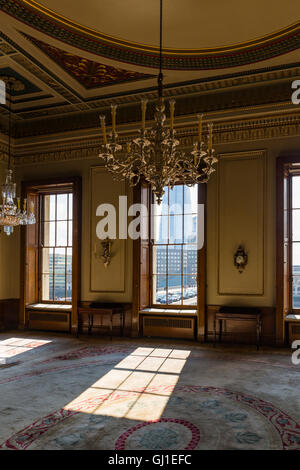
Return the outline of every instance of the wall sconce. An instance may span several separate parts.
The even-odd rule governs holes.
[[[97,245],[95,242],[94,249],[94,253],[95,257],[103,260],[104,267],[107,268],[111,261],[112,256],[111,249],[113,242],[108,236],[107,238],[101,241],[102,251],[102,253],[97,253]]]
[[[242,273],[244,270],[248,262],[248,256],[245,251],[243,246],[241,245],[240,244],[237,250],[234,255],[234,264],[240,273]]]

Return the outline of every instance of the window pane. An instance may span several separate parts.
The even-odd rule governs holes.
[[[298,242],[294,243],[293,244],[292,248],[293,254],[293,272],[294,272],[300,268],[300,243],[296,243]]]
[[[68,216],[68,194],[58,194],[57,197],[57,220],[67,220]]]
[[[169,214],[182,214],[183,212],[183,186],[181,185],[175,185],[174,188],[169,190]]]
[[[196,274],[197,272],[197,248],[196,244],[191,246],[184,246],[183,251],[183,274]]]
[[[71,193],[69,193],[69,211],[68,218],[69,220],[73,219],[73,194]]]
[[[73,230],[72,231],[73,223],[74,222],[70,221],[68,223],[68,245],[71,246],[72,246]]]
[[[300,176],[293,176],[292,181],[292,207],[295,208],[300,208]]]
[[[67,279],[67,284],[66,301],[70,302],[72,299],[72,277],[71,275],[67,275],[66,281]]]
[[[300,209],[297,209],[292,211],[292,224],[293,232],[292,236],[294,241],[300,241]]]
[[[42,251],[42,273],[52,273],[53,271],[53,248],[43,248]]]
[[[196,276],[183,276],[183,304],[186,305],[197,305],[197,285]]]
[[[185,215],[184,218],[184,242],[189,243],[196,243],[197,241],[197,215]]]
[[[54,300],[59,301],[65,301],[65,284],[66,278],[65,280],[65,275],[57,274],[55,272],[54,279]]]
[[[182,283],[182,279],[181,275],[169,275],[168,278],[168,304],[181,304],[182,302],[182,291],[181,287]]]
[[[56,245],[59,246],[66,246],[68,241],[67,238],[67,232],[68,222],[66,221],[59,221],[61,222],[57,222],[57,238]]]
[[[50,282],[50,280],[52,281],[52,275],[47,274],[43,274],[42,277],[42,299],[43,301],[47,301],[52,300],[53,295],[52,288],[52,282]]]
[[[54,261],[55,259],[54,265],[55,275],[58,274],[65,274],[66,260],[66,254],[65,249],[57,248],[55,250]]]
[[[180,215],[171,215],[169,218],[169,243],[182,243],[183,239],[183,223],[182,216]]]
[[[72,248],[67,248],[67,274],[72,274]]]
[[[168,274],[181,274],[182,270],[182,249],[180,245],[179,246],[169,245],[168,250]]]
[[[153,221],[154,225],[154,229],[153,238],[155,243],[158,244],[164,244],[168,242],[168,217],[166,216],[155,216]]]
[[[153,303],[156,304],[166,304],[166,276],[158,275],[159,276],[155,275],[153,277]]]
[[[153,274],[166,274],[167,266],[167,250],[165,246],[154,246],[153,251]]]
[[[47,195],[45,195],[44,198],[44,221],[56,220],[55,219],[55,196]]]
[[[300,276],[294,276],[293,279],[293,308],[298,309],[300,308]]]
[[[55,222],[45,222],[44,225],[44,246],[55,246]]]
[[[198,194],[198,185],[191,186],[193,187],[184,186],[184,210],[185,214],[197,214]]]
[[[155,202],[152,209],[153,211],[153,216],[158,215],[168,215],[168,194],[169,190],[168,187],[164,187],[165,193],[163,196],[161,204],[159,205]]]

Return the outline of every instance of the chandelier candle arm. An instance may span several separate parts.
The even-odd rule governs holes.
[[[117,105],[111,105],[112,121],[112,133],[116,133],[116,111]]]

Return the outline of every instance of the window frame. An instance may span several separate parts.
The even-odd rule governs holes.
[[[276,166],[276,317],[275,321],[276,337],[276,344],[282,346],[286,340],[286,317],[292,313],[299,313],[299,309],[293,309],[292,286],[292,269],[291,256],[292,252],[291,248],[292,240],[292,212],[291,207],[292,190],[290,182],[290,174],[300,174],[300,156],[290,156],[286,155],[277,157]],[[285,212],[288,213],[285,220]]]
[[[180,243],[171,243],[161,244],[155,245],[151,237],[153,220],[152,208],[155,203],[155,195],[150,188],[150,194],[151,204],[149,210],[149,231],[150,235],[149,242],[150,246],[149,261],[149,282],[150,308],[166,309],[179,310],[189,310],[197,308],[198,300],[194,305],[176,304],[164,304],[154,303],[153,300],[154,296],[153,279],[154,274],[153,273],[153,246],[165,246],[167,247],[171,245],[173,246],[177,245],[184,246],[193,244]],[[197,272],[190,276],[196,276],[196,280],[197,292],[196,297],[198,298],[199,281],[199,277],[198,254],[197,257]],[[183,210],[183,213],[178,215],[182,216],[182,230],[184,235],[184,217],[185,215]],[[178,182],[174,186],[185,186],[185,183]],[[181,295],[183,301],[183,284],[181,281]],[[183,268],[180,274],[182,280],[183,276],[184,278]],[[199,183],[198,185],[198,205],[199,203]],[[182,253],[181,257],[182,269],[183,265]],[[170,275],[167,272],[165,275],[167,277]],[[184,191],[183,193],[183,205],[184,203]],[[168,288],[167,286],[166,297],[168,293]],[[195,244],[197,248],[197,241]]]
[[[45,222],[44,217],[44,201],[45,196],[55,195],[56,197],[60,194],[71,194],[74,196],[73,190],[71,187],[67,186],[65,190],[61,190],[55,191],[56,190],[41,192],[39,194],[39,200],[38,237],[38,299],[39,303],[47,304],[70,305],[72,304],[72,298],[70,301],[46,300],[42,299],[42,286],[43,284],[42,277],[44,273],[42,272],[43,254],[43,239],[44,231],[43,222]],[[65,281],[67,284],[67,269],[65,269]],[[72,224],[72,242],[73,240],[73,222]],[[67,245],[64,247],[58,247],[61,248],[71,248]],[[69,242],[69,233],[67,233],[68,240]],[[72,247],[72,258],[73,256],[73,244]],[[55,222],[58,222],[57,218],[55,218]],[[73,221],[73,213],[72,215],[72,223]],[[57,248],[56,245],[52,248]],[[65,288],[65,295],[66,293],[66,286]],[[69,218],[67,221],[69,222]],[[53,289],[54,291],[54,284]],[[69,216],[69,210],[68,213]],[[73,272],[72,275],[73,278]]]
[[[73,247],[72,256],[72,292],[71,315],[71,332],[76,334],[78,321],[77,314],[80,300],[81,288],[81,223],[82,201],[82,179],[80,176],[66,177],[61,177],[31,181],[23,181],[21,184],[22,191],[21,192],[22,198],[27,198],[28,204],[34,202],[34,208],[37,224],[20,227],[21,239],[20,274],[20,301],[19,324],[21,328],[28,328],[29,319],[28,316],[28,309],[32,304],[39,303],[38,279],[39,269],[39,256],[38,252],[39,244],[39,231],[40,209],[39,194],[54,193],[65,193],[67,188],[71,189],[73,193],[73,236],[72,243]],[[58,301],[52,304],[54,310],[56,305],[60,305]]]

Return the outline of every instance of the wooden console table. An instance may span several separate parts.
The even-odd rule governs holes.
[[[214,347],[216,346],[217,330],[217,321],[219,321],[219,341],[221,344],[222,336],[222,331],[223,321],[229,320],[246,321],[255,321],[256,323],[257,347],[257,351],[261,343],[261,312],[258,308],[236,307],[231,307],[227,306],[225,307],[221,307],[219,311],[215,312],[214,319]]]
[[[126,304],[108,303],[92,303],[88,306],[84,307],[78,307],[77,318],[77,337],[79,336],[79,332],[81,324],[80,318],[87,314],[88,318],[88,334],[90,335],[92,331],[94,324],[94,316],[109,316],[110,322],[110,338],[112,341],[113,321],[113,315],[120,315],[120,333],[122,337],[124,334],[125,318]]]

